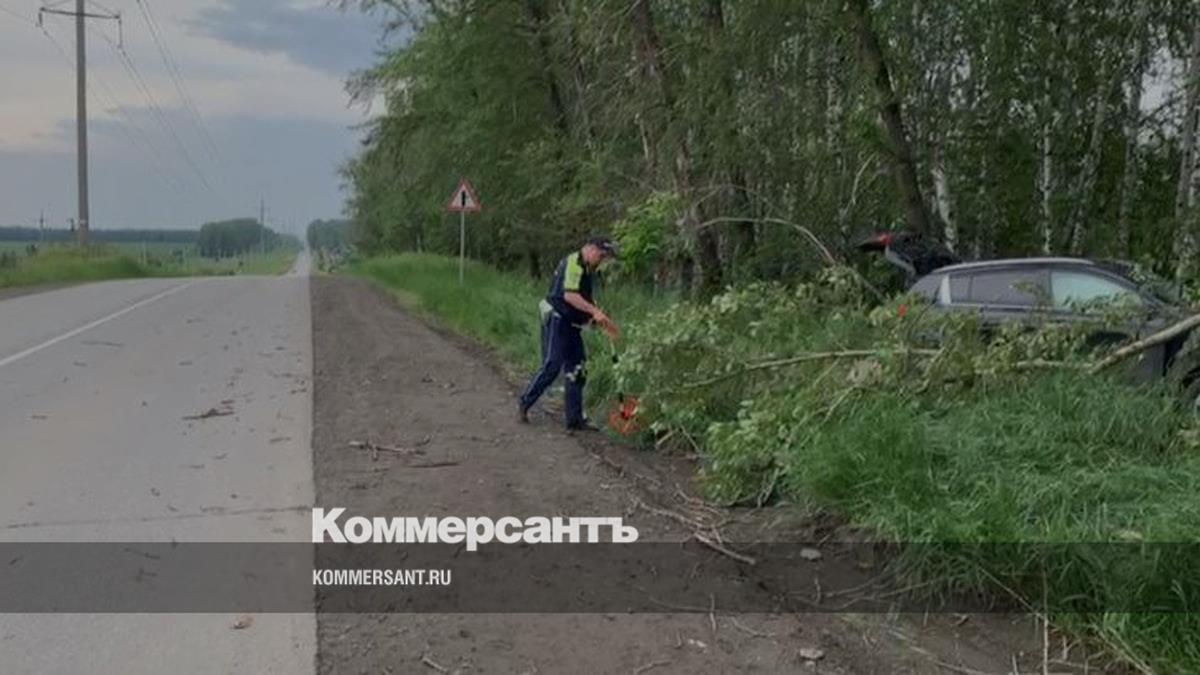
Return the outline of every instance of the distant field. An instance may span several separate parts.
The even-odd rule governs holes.
[[[26,252],[30,242],[0,242],[0,288],[58,282],[77,282],[121,278],[191,276],[221,276],[242,274],[273,275],[285,273],[294,262],[297,252],[293,249],[279,249],[263,254],[257,253],[222,259],[203,258],[196,255],[194,245],[158,242],[144,244],[126,243],[91,247],[85,252],[72,245],[57,244],[40,246],[37,255],[29,256]]]

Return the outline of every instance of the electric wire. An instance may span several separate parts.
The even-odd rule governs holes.
[[[161,27],[155,16],[147,0],[134,0],[155,44],[165,67],[185,107],[205,142],[207,149],[220,166],[224,166],[224,160],[193,98],[190,94],[178,65],[167,43],[162,37]]]

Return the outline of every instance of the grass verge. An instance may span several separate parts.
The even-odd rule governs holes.
[[[943,593],[1013,594],[1033,608],[1047,607],[1056,624],[1105,644],[1118,659],[1142,672],[1200,672],[1200,558],[1200,500],[1200,425],[1163,384],[1135,387],[1073,370],[1026,371],[1018,364],[1077,358],[1078,337],[1047,332],[1002,334],[984,342],[968,318],[940,318],[932,325],[895,303],[872,310],[842,278],[797,287],[754,286],[725,293],[707,304],[673,303],[628,290],[601,292],[599,300],[628,329],[621,364],[614,368],[593,343],[589,397],[595,403],[620,388],[640,394],[653,433],[689,437],[703,452],[702,480],[711,497],[729,504],[771,500],[801,502],[842,514],[886,541],[909,543],[897,566],[908,583]],[[406,254],[357,262],[350,270],[391,288],[405,304],[497,349],[510,362],[531,372],[538,359],[536,303],[545,285],[473,263],[459,286],[456,260],[427,255]],[[921,336],[933,330],[943,337],[942,347],[927,358],[912,356]],[[867,351],[870,357],[844,359],[826,356],[779,365],[793,354],[825,355]]]
[[[13,251],[0,260],[0,288],[57,283],[74,283],[127,278],[252,274],[275,275],[285,273],[296,258],[296,251],[279,251],[221,260],[194,257],[178,261],[172,258],[153,255],[145,256],[116,247],[92,247],[85,251],[72,247],[47,247],[32,256]]]

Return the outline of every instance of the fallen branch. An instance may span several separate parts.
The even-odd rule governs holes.
[[[657,667],[670,665],[672,661],[666,660],[660,660],[656,661],[653,661],[638,667],[633,671],[634,675],[639,675]]]
[[[745,564],[753,566],[757,564],[757,560],[750,556],[731,550],[715,540],[700,532],[695,532],[693,535],[699,542],[720,553]]]
[[[697,225],[696,230],[719,224],[740,223],[774,224],[790,227],[808,239],[819,252],[827,265],[831,267],[841,267],[851,272],[861,284],[873,294],[878,300],[883,301],[885,298],[884,294],[880,291],[855,269],[839,261],[812,231],[800,225],[783,219],[767,217],[756,218],[750,217],[718,217],[706,221]]]
[[[415,464],[407,464],[401,465],[407,468],[438,468],[443,467],[458,466],[460,463],[456,461],[438,461],[440,462],[435,462]]]
[[[226,408],[221,409],[211,408],[210,409],[200,414],[184,416],[182,420],[203,420],[215,417],[234,415],[233,410]]]
[[[882,350],[848,350],[824,352],[810,352],[786,358],[755,363],[738,370],[725,373],[703,380],[684,384],[681,388],[686,389],[703,387],[752,372],[781,368],[816,361],[879,357],[891,354],[913,355],[925,357],[934,357],[942,351],[935,349],[903,348],[894,351]]]
[[[753,630],[743,625],[734,617],[728,617],[733,626],[739,630],[753,637],[768,639],[776,637],[776,634],[772,633],[767,633]]]
[[[354,448],[368,450],[371,454],[373,462],[377,460],[379,452],[388,452],[400,455],[421,455],[425,454],[423,450],[418,449],[418,446],[426,444],[430,441],[426,438],[411,447],[399,447],[375,444],[371,442],[355,441],[351,441],[348,445]]]
[[[421,661],[422,664],[440,673],[450,673],[449,669],[432,660],[427,653],[422,654]]]
[[[649,505],[639,498],[635,497],[633,501],[634,506],[663,517],[668,518],[686,526],[694,531],[710,529],[710,526],[696,519],[685,516],[678,512]]]
[[[1130,357],[1145,351],[1193,329],[1200,325],[1200,313],[1165,328],[1151,335],[1116,350],[1090,368],[1091,373],[1098,373]]]

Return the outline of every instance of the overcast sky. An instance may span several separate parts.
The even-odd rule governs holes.
[[[134,68],[130,73],[114,49],[119,36],[115,22],[93,21],[87,39],[90,64],[91,226],[193,228],[205,221],[257,214],[260,195],[267,200],[268,220],[298,231],[313,219],[340,216],[343,202],[337,168],[354,151],[360,132],[353,129],[372,112],[361,106],[351,107],[343,83],[350,72],[370,65],[380,47],[378,19],[331,9],[324,0],[144,0],[200,118],[190,113],[152,37],[137,0],[103,0],[98,5],[122,13],[124,47]],[[46,36],[34,23],[41,0],[0,0],[0,225],[35,223],[44,208],[48,224],[59,227],[75,215],[74,28],[71,18],[46,16]],[[139,87],[135,74],[145,82],[145,92]]]

